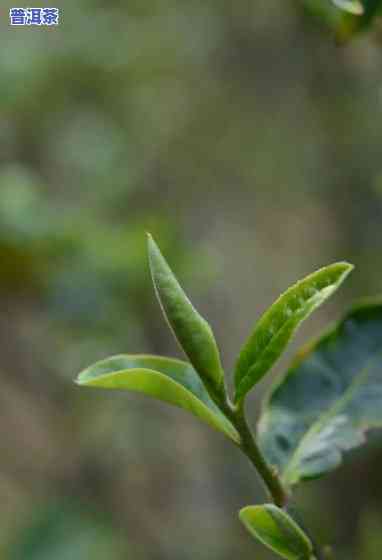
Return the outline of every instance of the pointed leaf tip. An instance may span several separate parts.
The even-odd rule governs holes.
[[[267,504],[258,506],[249,506],[242,509],[239,513],[239,517],[242,522],[250,533],[267,547],[283,558],[290,560],[312,560],[313,548],[311,541],[290,516],[283,510],[272,504]]]
[[[214,397],[222,398],[224,391],[223,373],[218,348],[211,327],[203,317],[197,312],[184,292],[151,235],[148,235],[148,249],[150,269],[156,293],[163,312],[176,338],[195,369],[201,377],[207,388]]]
[[[346,262],[339,262],[320,269],[303,279],[290,288],[265,312],[256,325],[254,330],[240,352],[235,371],[235,402],[240,401],[253,386],[260,381],[275,363],[300,325],[310,314],[330,297],[342,283],[354,267]]]

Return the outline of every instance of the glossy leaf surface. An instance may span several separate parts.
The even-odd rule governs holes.
[[[127,390],[143,393],[150,396],[187,410],[211,426],[224,433],[234,441],[238,441],[239,437],[235,429],[212,401],[198,375],[189,363],[174,359],[148,355],[118,355],[96,363],[80,373],[76,382],[81,385],[104,388]]]
[[[257,506],[250,506],[241,510],[239,515],[241,520],[251,534],[269,548],[287,560],[308,560],[313,559],[313,552],[312,545],[309,539],[288,514],[279,508],[272,504]]]
[[[235,374],[235,385],[236,389],[235,400],[239,401],[267,372],[275,363],[299,326],[310,314],[335,292],[353,267],[347,263],[337,263],[319,270],[299,282],[282,295],[259,320],[253,332],[242,349],[237,362]]]
[[[301,480],[319,476],[337,467],[341,462],[343,452],[364,443],[364,432],[369,428],[382,426],[382,303],[371,303],[353,309],[335,328],[312,345],[299,356],[282,381],[274,390],[265,406],[259,425],[259,439],[260,445],[269,462],[278,468],[285,485],[290,486]]]
[[[207,386],[219,395],[223,393],[223,374],[219,352],[211,327],[192,305],[171,270],[152,237],[148,235],[148,248],[151,273],[156,292],[164,314],[178,341],[193,366]]]

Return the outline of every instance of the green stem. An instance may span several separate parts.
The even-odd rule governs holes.
[[[227,395],[224,401],[220,400],[220,407],[236,428],[240,436],[241,440],[238,446],[248,458],[259,474],[264,484],[274,503],[280,508],[287,509],[290,496],[284,487],[276,470],[266,461],[253,436],[246,419],[244,407],[243,401],[234,407]],[[318,545],[313,538],[309,535],[313,544],[315,560],[334,560],[329,548],[323,549]]]
[[[280,479],[275,469],[267,463],[254,438],[247,422],[243,405],[233,406],[228,398],[224,406],[224,411],[236,428],[241,438],[240,444],[238,444],[240,448],[254,466],[261,477],[264,484],[267,490],[275,504],[282,508],[286,506],[288,501],[289,496]]]

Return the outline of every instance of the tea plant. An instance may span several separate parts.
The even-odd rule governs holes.
[[[380,381],[382,361],[382,302],[372,301],[353,307],[339,323],[299,353],[288,371],[274,387],[263,406],[256,434],[252,433],[245,415],[245,400],[249,392],[271,369],[302,322],[337,290],[353,268],[349,263],[336,263],[316,271],[286,291],[262,316],[239,353],[234,374],[235,391],[232,400],[228,393],[218,348],[211,327],[192,306],[153,239],[148,236],[149,263],[155,290],[163,312],[188,361],[150,355],[119,355],[96,363],[79,374],[77,381],[79,385],[141,392],[187,410],[228,437],[248,458],[259,473],[272,503],[246,507],[239,512],[240,519],[255,537],[281,557],[291,560],[320,560],[333,558],[330,550],[317,545],[296,520],[291,501],[293,489],[297,483],[321,476],[340,465],[343,453],[363,443],[366,430],[382,424],[382,385]]]

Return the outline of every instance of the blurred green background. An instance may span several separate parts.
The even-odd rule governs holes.
[[[358,268],[339,295],[307,324],[294,343],[294,348],[335,318],[356,297],[381,293],[382,257],[382,35],[378,27],[339,49],[325,26],[298,1],[148,0],[67,0],[55,3],[63,11],[60,28],[10,28],[8,11],[14,4],[4,1],[0,10],[0,294],[1,380],[0,403],[0,556],[6,560],[98,560],[194,560],[271,559],[271,555],[247,535],[237,519],[238,508],[264,500],[263,489],[251,467],[229,443],[185,413],[136,395],[79,389],[71,382],[78,371],[98,359],[120,351],[181,355],[162,318],[149,281],[144,231],[151,230],[190,296],[215,329],[228,373],[240,346],[259,314],[294,280],[334,260],[351,260]],[[380,560],[382,553],[382,437],[372,433],[367,447],[351,455],[339,471],[299,489],[295,499],[309,526],[324,541],[337,546],[337,559]],[[267,381],[249,398],[249,414],[254,422]],[[275,375],[287,364],[288,357],[276,368]]]

